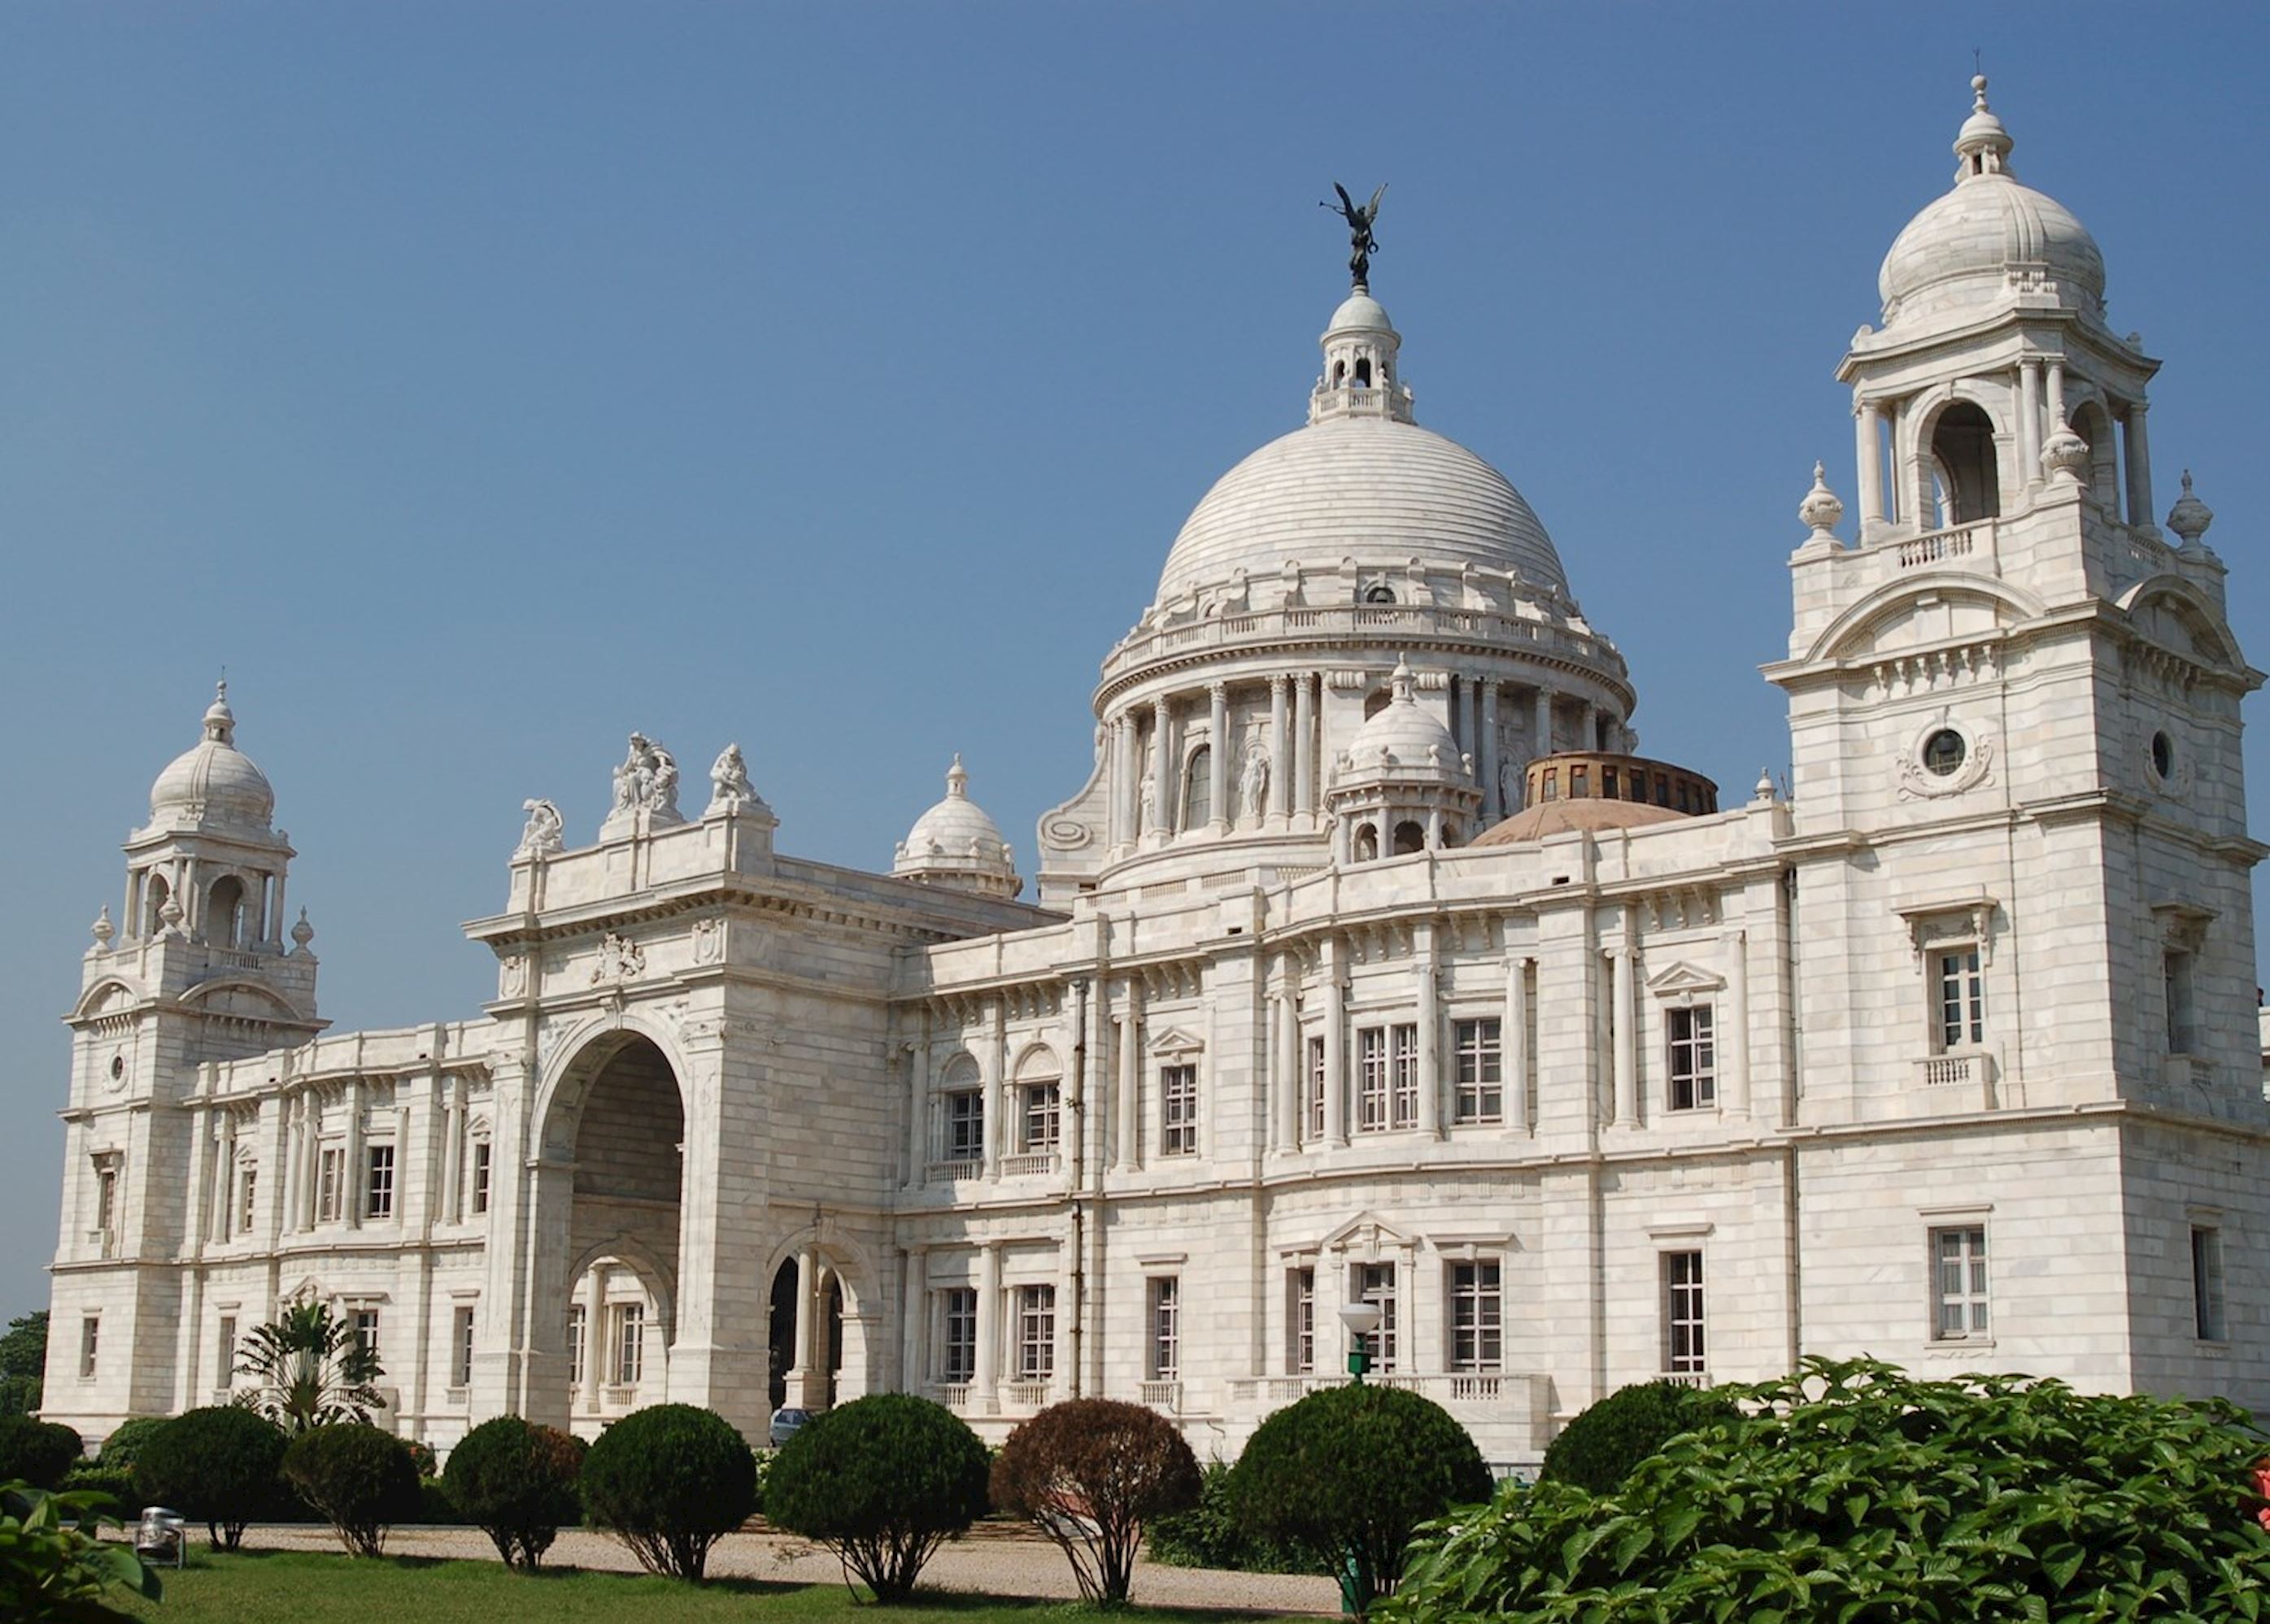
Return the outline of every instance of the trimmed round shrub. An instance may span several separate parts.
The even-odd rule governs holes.
[[[441,1481],[458,1516],[486,1531],[508,1566],[534,1571],[561,1524],[577,1523],[582,1512],[576,1487],[587,1445],[566,1433],[507,1414],[476,1426],[451,1450]]]
[[[823,1544],[885,1604],[908,1598],[925,1562],[943,1540],[958,1536],[987,1510],[988,1454],[983,1443],[963,1421],[938,1404],[911,1395],[879,1392],[818,1415],[790,1438],[768,1465],[763,1504],[769,1523]]]
[[[155,1430],[138,1450],[133,1479],[137,1494],[144,1502],[167,1505],[191,1520],[206,1522],[213,1548],[237,1549],[247,1523],[267,1516],[281,1493],[278,1474],[287,1440],[278,1428],[246,1407],[226,1405],[190,1410]]]
[[[583,1502],[596,1524],[615,1532],[649,1571],[697,1582],[702,1576],[708,1550],[718,1538],[738,1528],[754,1512],[756,1468],[753,1451],[738,1432],[714,1412],[692,1405],[666,1404],[634,1411],[607,1427],[585,1457],[580,1485]]]
[[[991,1469],[992,1498],[1002,1509],[1024,1514],[1067,1555],[1083,1598],[1092,1604],[1124,1603],[1145,1524],[1153,1517],[1194,1506],[1202,1487],[1195,1458],[1177,1428],[1153,1409],[1117,1400],[1080,1398],[1049,1406],[1013,1430]]]
[[[422,1508],[421,1481],[412,1455],[400,1438],[362,1422],[340,1422],[312,1427],[292,1440],[284,1455],[283,1475],[295,1491],[331,1524],[350,1556],[382,1555],[388,1525],[417,1518]]]
[[[1660,1380],[1629,1385],[1597,1402],[1573,1418],[1548,1446],[1542,1461],[1539,1481],[1567,1481],[1596,1494],[1612,1494],[1640,1463],[1656,1454],[1671,1438],[1698,1427],[1737,1417],[1737,1407],[1721,1394]]]
[[[68,1426],[38,1420],[27,1415],[0,1416],[0,1480],[18,1479],[50,1492],[59,1486],[64,1475],[83,1460],[83,1443],[79,1435]]]
[[[1233,1512],[1249,1535],[1316,1552],[1340,1578],[1349,1611],[1361,1614],[1398,1584],[1413,1531],[1458,1505],[1488,1500],[1493,1481],[1471,1436],[1445,1410],[1417,1394],[1398,1389],[1355,1383],[1319,1390],[1266,1418],[1233,1470],[1230,1487]]]
[[[102,1441],[97,1457],[97,1464],[105,1470],[131,1473],[142,1448],[171,1419],[165,1417],[137,1417],[122,1422]]]

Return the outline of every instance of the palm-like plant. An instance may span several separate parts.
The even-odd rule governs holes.
[[[383,1404],[374,1384],[384,1369],[349,1323],[334,1316],[324,1302],[311,1301],[287,1305],[278,1318],[252,1329],[236,1372],[255,1377],[259,1384],[238,1399],[293,1435],[348,1418],[367,1422],[369,1411]]]

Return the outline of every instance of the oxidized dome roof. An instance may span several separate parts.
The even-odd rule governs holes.
[[[1345,556],[1369,561],[1416,558],[1453,572],[1466,565],[1518,571],[1527,579],[1565,589],[1565,575],[1553,543],[1527,502],[1499,472],[1473,453],[1440,434],[1388,417],[1345,417],[1309,425],[1264,446],[1225,474],[1199,502],[1176,537],[1160,580],[1156,601],[1163,603],[1243,570],[1251,579],[1278,575],[1291,562],[1312,572],[1337,568]]]
[[[227,703],[224,680],[204,719],[204,737],[197,745],[172,761],[157,777],[151,792],[151,824],[211,821],[269,827],[274,804],[273,790],[260,768],[234,745],[234,716]]]
[[[968,775],[957,753],[946,775],[947,796],[922,813],[896,850],[892,872],[896,875],[1013,897],[1020,887],[1009,847],[991,818],[967,796]]]
[[[1905,315],[1983,307],[2017,293],[2051,295],[2066,307],[2100,315],[2106,278],[2102,255],[2092,237],[2072,213],[2051,197],[2015,182],[2005,161],[2014,143],[1985,104],[1984,77],[1973,79],[1977,102],[1954,147],[1963,164],[1952,190],[1923,209],[1897,236],[1880,269],[1880,293],[1888,325]]]

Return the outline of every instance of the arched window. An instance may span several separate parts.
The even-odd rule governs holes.
[[[1375,582],[1364,589],[1362,595],[1362,603],[1372,605],[1392,605],[1398,601],[1392,587],[1384,582]]]
[[[1422,825],[1416,821],[1406,820],[1396,825],[1392,843],[1392,856],[1410,855],[1422,851],[1425,848],[1425,831]]]
[[[1983,409],[1970,401],[1958,401],[1944,409],[1933,426],[1931,453],[1940,485],[1940,523],[1944,526],[1964,524],[1999,515],[1999,478],[1993,424]]]
[[[1182,827],[1185,831],[1201,827],[1212,820],[1211,747],[1201,745],[1189,753],[1184,765]]]
[[[214,883],[208,894],[204,933],[207,942],[232,948],[242,945],[245,906],[243,885],[234,876],[224,876]]]
[[[2070,427],[2088,444],[2090,453],[2090,491],[2107,508],[2118,508],[2119,498],[2119,467],[2111,426],[2102,407],[2093,401],[2083,403],[2070,417]]]
[[[1332,363],[1332,386],[1336,389],[1341,387],[1345,382],[1346,372],[1346,362],[1336,360]]]
[[[168,884],[162,874],[152,871],[148,876],[145,893],[145,917],[143,934],[151,938],[159,935],[164,928],[162,911],[170,894]]]
[[[1353,849],[1354,861],[1361,863],[1374,861],[1378,857],[1378,838],[1376,826],[1367,823],[1358,826],[1355,833]]]
[[[1369,388],[1372,381],[1372,371],[1370,360],[1367,357],[1359,357],[1354,364],[1354,387],[1360,389]]]

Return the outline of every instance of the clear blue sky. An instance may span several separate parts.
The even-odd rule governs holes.
[[[524,797],[551,795],[590,839],[628,730],[649,731],[697,768],[737,738],[793,852],[881,866],[956,751],[1027,865],[1035,817],[1084,780],[1096,662],[1144,606],[1181,517],[1238,456],[1300,420],[1320,327],[1344,287],[1345,239],[1317,198],[1391,181],[1373,286],[1398,319],[1421,419],[1503,468],[1553,530],[1584,609],[1631,660],[1644,745],[1740,789],[1788,755],[1780,703],[1754,667],[1784,653],[1795,509],[1817,456],[1851,500],[1849,400],[1830,370],[1874,304],[1875,267],[1901,224],[1947,185],[1977,46],[2021,175],[2073,207],[2106,252],[2113,322],[2164,359],[2151,425],[2162,507],[2194,466],[2249,653],[2270,665],[2261,533],[2270,15],[2258,8],[1638,5],[11,5],[0,11],[0,660],[16,733],[1,809],[2,1317],[46,1301],[71,1002],[88,921],[120,892],[119,843],[227,665],[242,745],[272,777],[323,960],[323,1009],[342,1029],[472,1014],[494,982],[457,923],[499,907]]]

